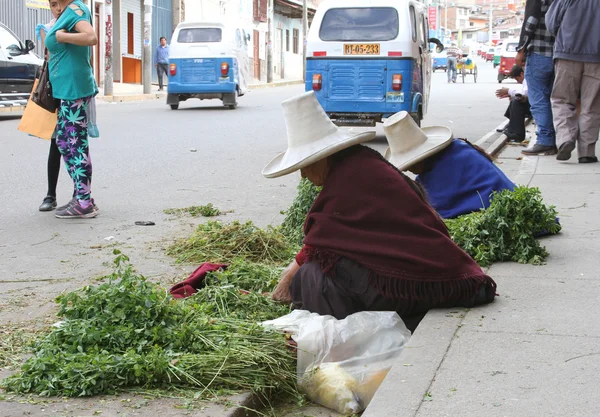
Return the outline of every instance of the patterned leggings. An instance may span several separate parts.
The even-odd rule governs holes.
[[[56,143],[60,152],[63,157],[67,170],[74,182],[75,195],[78,200],[89,200],[91,192],[92,169],[92,165],[89,153],[87,115],[88,108],[91,97],[87,97],[82,99],[72,100],[61,100],[60,107],[58,113],[56,136]]]

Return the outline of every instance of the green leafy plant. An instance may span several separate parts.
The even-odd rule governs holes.
[[[284,268],[277,266],[273,266],[266,264],[249,262],[241,258],[237,258],[231,263],[226,270],[209,273],[205,281],[208,284],[218,285],[222,286],[227,285],[231,285],[240,289],[259,293],[272,292],[277,285]]]
[[[277,264],[285,263],[292,259],[295,254],[295,248],[291,246],[285,237],[278,229],[271,227],[264,229],[259,228],[250,221],[243,223],[236,221],[228,224],[224,224],[214,221],[210,221],[200,225],[190,238],[177,242],[167,250],[167,254],[177,257],[179,262],[186,262],[199,263],[206,262],[229,263],[240,257],[250,262]]]
[[[181,216],[187,214],[193,217],[200,217],[198,216],[207,217],[216,217],[224,213],[210,203],[209,204],[200,206],[193,206],[185,208],[181,208],[165,209],[163,213],[170,215],[174,215]]]
[[[290,308],[275,303],[269,298],[257,293],[243,290],[229,283],[223,285],[213,277],[195,296],[175,301],[168,292],[134,272],[127,257],[116,251],[115,270],[106,283],[58,296],[60,322],[33,344],[33,356],[22,365],[21,371],[1,382],[4,388],[13,392],[45,395],[84,396],[111,393],[121,388],[139,386],[146,388],[191,387],[199,390],[198,399],[220,392],[253,391],[262,393],[273,390],[280,390],[296,395],[295,357],[286,347],[285,338],[280,334],[266,330],[257,322],[287,314]],[[260,287],[258,283],[248,287]]]
[[[304,232],[303,227],[307,216],[315,200],[323,187],[316,187],[307,179],[302,179],[297,188],[298,192],[291,206],[285,211],[281,213],[285,215],[284,221],[281,226],[281,231],[289,240],[295,244],[301,245],[304,237]]]
[[[547,207],[544,203],[539,188],[516,187],[514,191],[506,190],[494,194],[489,209],[465,215],[455,219],[446,220],[451,237],[460,247],[468,253],[482,266],[486,266],[498,261],[512,261],[540,265],[548,258],[548,253],[535,237],[543,233],[558,233],[562,227],[556,222],[557,211],[554,206]]]

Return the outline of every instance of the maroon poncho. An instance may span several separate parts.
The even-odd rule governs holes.
[[[445,225],[434,210],[416,192],[398,170],[386,161],[375,151],[363,146],[355,146],[335,155],[333,164],[323,186],[308,215],[305,225],[305,246],[298,258],[301,264],[304,260],[318,262],[325,273],[332,275],[336,272],[334,267],[340,257],[348,258],[371,270],[370,283],[386,296],[395,298],[441,302],[460,296],[473,296],[486,281],[495,288],[495,282],[486,275],[475,261],[452,241]]]

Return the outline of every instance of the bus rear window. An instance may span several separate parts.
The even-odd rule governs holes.
[[[184,29],[180,30],[177,41],[180,43],[196,43],[217,42],[221,42],[222,38],[222,32],[221,28],[191,28],[189,29]]]
[[[395,39],[398,35],[399,31],[399,19],[396,9],[389,7],[362,7],[358,8],[336,8],[328,10],[325,14],[322,21],[319,35],[321,40],[326,41],[347,41],[351,42],[364,41],[386,41]]]

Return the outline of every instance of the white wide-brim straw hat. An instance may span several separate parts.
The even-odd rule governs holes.
[[[339,129],[329,118],[317,100],[314,90],[282,102],[287,134],[288,147],[286,151],[278,155],[266,165],[261,174],[267,178],[275,178],[292,173],[351,146],[369,141],[375,138],[375,131],[357,133],[352,131]]]
[[[438,153],[450,145],[453,140],[453,135],[450,128],[442,126],[437,126],[420,128],[413,119],[406,111],[402,111],[387,119],[384,124],[384,130],[389,146],[385,154],[386,159],[401,171],[404,171],[411,166],[429,157]]]

